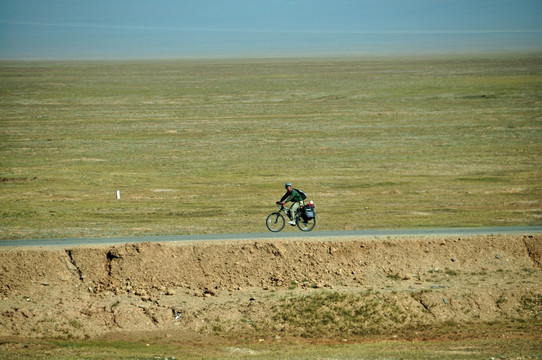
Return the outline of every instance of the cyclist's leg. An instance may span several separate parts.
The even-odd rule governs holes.
[[[286,207],[284,209],[285,214],[289,217],[288,218],[292,219],[291,218],[290,208]]]
[[[295,202],[297,203],[292,203],[294,204],[290,207],[290,211],[292,220],[295,220],[295,215],[300,206],[302,206],[303,202]]]

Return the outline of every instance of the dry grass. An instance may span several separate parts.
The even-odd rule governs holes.
[[[518,56],[484,56],[433,58],[254,60],[191,62],[0,62],[0,203],[0,239],[240,232],[265,232],[264,220],[282,194],[285,180],[305,190],[318,206],[318,230],[450,226],[536,225],[542,224],[541,152],[542,57],[538,54]],[[121,201],[115,200],[115,190],[121,190]]]
[[[179,345],[175,339],[149,337],[148,339],[136,342],[122,341],[47,341],[43,340],[27,341],[8,340],[1,343],[0,347],[6,360],[30,359],[112,359],[231,359],[356,359],[422,359],[454,360],[461,359],[539,359],[542,355],[541,343],[539,339],[520,339],[513,336],[507,336],[501,339],[472,339],[429,341],[407,341],[395,338],[386,339],[376,338],[357,343],[345,340],[341,343],[315,343],[291,342],[282,339],[224,344],[219,341],[204,338]]]

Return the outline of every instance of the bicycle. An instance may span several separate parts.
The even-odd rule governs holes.
[[[280,209],[276,212],[274,212],[269,215],[266,220],[266,225],[268,229],[272,232],[280,232],[285,226],[286,221],[282,213],[284,213],[291,221],[291,217],[286,211],[284,205],[280,204]],[[316,224],[316,220],[314,212],[314,207],[310,205],[312,212],[312,217],[307,217],[305,210],[305,207],[309,207],[309,205],[305,205],[298,208],[295,215],[297,227],[302,231],[310,231],[314,228]]]

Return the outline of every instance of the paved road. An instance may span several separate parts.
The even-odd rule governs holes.
[[[47,247],[51,246],[68,247],[87,245],[104,245],[124,243],[153,242],[211,241],[216,240],[244,240],[277,239],[314,238],[345,237],[375,237],[398,236],[443,235],[457,235],[457,236],[503,234],[525,234],[542,233],[542,226],[522,226],[518,227],[494,227],[472,228],[449,228],[415,229],[371,230],[343,231],[315,231],[306,233],[299,231],[288,231],[277,233],[266,232],[260,233],[219,234],[199,235],[155,236],[100,238],[79,238],[57,239],[17,240],[8,240],[0,241],[0,247],[19,247],[38,246]]]

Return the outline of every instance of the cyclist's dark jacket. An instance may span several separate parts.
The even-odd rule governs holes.
[[[303,201],[303,198],[294,188],[290,194],[288,191],[287,191],[285,195],[282,197],[280,201],[286,203],[287,203],[290,201],[295,202],[299,202]]]

